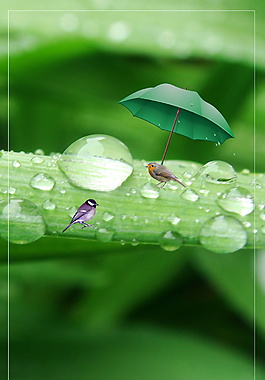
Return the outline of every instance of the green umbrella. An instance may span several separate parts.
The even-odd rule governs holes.
[[[164,130],[170,131],[170,135],[168,140],[162,160],[162,165],[173,133],[174,132],[186,136],[194,140],[205,140],[214,142],[218,144],[223,143],[226,139],[234,137],[233,133],[225,119],[217,109],[202,99],[197,92],[179,88],[169,84],[161,84],[155,87],[147,88],[137,91],[118,102],[123,105],[135,116],[145,120],[155,125]]]

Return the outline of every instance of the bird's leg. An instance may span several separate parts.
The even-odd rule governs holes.
[[[82,229],[88,227],[92,226],[95,224],[90,224],[83,222],[82,221],[83,226]]]
[[[163,187],[167,184],[165,183],[167,182],[161,181],[159,183],[154,186],[156,186],[161,189],[161,188],[165,188]],[[160,186],[158,185],[163,184]]]

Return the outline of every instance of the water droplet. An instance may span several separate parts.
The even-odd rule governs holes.
[[[265,204],[264,203],[260,203],[258,206],[259,211],[260,210],[263,210],[265,206]]]
[[[121,185],[131,174],[133,169],[133,159],[127,147],[120,141],[113,137],[105,135],[91,135],[82,138],[76,141],[68,147],[58,161],[59,167],[73,184],[84,189],[103,191],[110,191],[115,189]]]
[[[209,194],[210,190],[208,189],[200,189],[199,192],[205,196],[207,196]]]
[[[245,169],[242,170],[241,173],[242,174],[246,175],[250,174],[250,170],[245,168]]]
[[[9,202],[5,201],[0,203],[0,234],[2,238],[16,244],[25,244],[30,243],[37,240],[44,235],[45,231],[45,224],[43,220],[42,216],[37,206],[33,202],[24,199],[12,198]],[[8,229],[8,218],[9,220],[9,232]]]
[[[61,188],[59,192],[61,193],[59,194],[65,194],[66,193],[66,189],[62,188],[62,190]]]
[[[252,196],[247,189],[246,189],[242,187],[235,187],[226,191],[220,195],[216,201],[218,205],[222,207],[223,209],[227,211],[236,213],[242,216],[244,216],[250,214],[254,209],[254,201]]]
[[[199,199],[199,195],[193,190],[191,189],[187,189],[182,192],[181,197],[182,198],[186,200],[194,202],[198,200]]]
[[[114,215],[110,214],[112,213],[106,212],[103,214],[103,220],[107,222],[113,219],[114,217]]]
[[[121,238],[120,243],[123,247],[125,245],[125,241],[122,239]]]
[[[261,212],[263,213],[260,213],[259,218],[260,216],[260,219],[265,221],[265,212]]]
[[[122,42],[127,39],[130,34],[130,28],[128,24],[128,23],[122,21],[118,21],[111,24],[109,29],[108,32],[108,38],[112,41],[118,43]]]
[[[44,155],[44,151],[41,149],[36,149],[34,153],[36,155]]]
[[[236,173],[233,167],[229,164],[223,161],[210,161],[200,168],[196,175],[197,178],[203,181],[220,184],[234,183],[236,181],[237,177]]]
[[[72,218],[77,211],[77,208],[74,206],[72,206],[69,210],[68,215]]]
[[[193,103],[190,103],[191,106],[193,106]]]
[[[179,233],[170,231],[166,231],[161,234],[158,239],[158,242],[163,249],[167,251],[174,251],[180,248],[182,244],[183,240],[183,238]]]
[[[112,240],[115,230],[113,228],[109,228],[109,227],[107,228],[100,228],[96,230],[96,237],[99,241],[104,242],[109,242]]]
[[[15,194],[16,190],[17,189],[11,186],[9,186],[8,191],[9,194]]]
[[[15,160],[14,160],[12,164],[13,167],[16,168],[20,167],[21,165],[19,161]]]
[[[131,194],[137,194],[137,190],[135,188],[131,188],[130,191]]]
[[[243,226],[238,220],[233,217],[220,215],[209,219],[205,222],[200,232],[199,239],[203,247],[211,251],[219,253],[230,253],[238,250],[244,247],[247,241],[247,235],[246,231]]]
[[[133,238],[131,242],[132,247],[133,246],[135,246],[139,245],[139,241],[137,239]]]
[[[159,197],[160,193],[158,188],[154,185],[148,182],[149,183],[144,184],[140,189],[140,193],[142,197],[147,198],[155,199]]]
[[[33,188],[45,191],[49,191],[54,187],[55,183],[54,179],[50,176],[44,173],[40,173],[38,174],[33,176],[30,181],[30,184]]]
[[[134,222],[136,222],[138,220],[138,216],[134,214],[129,218]]]
[[[247,228],[251,227],[251,222],[248,221],[244,221],[242,224]]]
[[[57,207],[56,206],[51,200],[45,200],[42,204],[43,209],[48,210],[53,210]]]
[[[40,164],[44,162],[44,158],[40,156],[37,155],[35,156],[31,159],[31,163],[32,162],[35,164]]]
[[[175,215],[173,215],[175,214],[171,215],[168,217],[168,221],[173,225],[175,225],[179,223],[181,219]]]

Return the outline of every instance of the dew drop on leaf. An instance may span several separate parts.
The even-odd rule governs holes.
[[[219,253],[231,253],[236,251],[244,247],[247,241],[247,234],[245,229],[242,224],[238,220],[233,217],[221,215],[209,219],[204,223],[201,229],[199,236],[199,240],[203,247],[211,251]]]
[[[110,191],[115,189],[121,185],[131,174],[133,170],[133,160],[129,149],[119,140],[111,136],[105,135],[91,135],[82,138],[76,141],[67,148],[58,161],[58,165],[72,184],[81,188],[86,189],[102,191]]]

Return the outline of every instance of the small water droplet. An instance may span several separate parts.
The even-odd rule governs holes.
[[[65,194],[66,193],[66,189],[62,188],[61,188],[59,192],[61,193],[59,194]]]
[[[137,239],[133,238],[131,242],[132,247],[133,246],[135,246],[139,245],[139,241]]]
[[[82,138],[76,141],[68,147],[58,161],[59,167],[73,184],[84,189],[103,191],[110,191],[115,189],[121,185],[131,174],[133,169],[133,160],[129,150],[122,142],[112,136],[102,135],[91,135]]]
[[[8,189],[8,193],[11,194],[15,194],[16,192],[16,188],[15,188],[11,186],[9,186]]]
[[[250,174],[250,170],[245,168],[245,169],[242,170],[241,173],[242,174],[246,175]]]
[[[259,211],[260,210],[263,210],[265,206],[265,204],[264,203],[260,203],[258,206]]]
[[[191,189],[187,189],[182,192],[181,197],[182,198],[186,200],[194,202],[198,200],[199,199],[199,195],[193,190]]]
[[[140,193],[142,197],[147,198],[155,199],[159,197],[160,193],[158,188],[154,185],[148,182],[149,183],[144,184],[140,189]]]
[[[138,220],[138,216],[134,214],[129,218],[134,222],[136,222]]]
[[[54,179],[50,176],[45,173],[40,173],[35,175],[31,178],[30,183],[31,187],[33,187],[33,188],[45,191],[49,191],[54,187],[55,183]]]
[[[209,193],[209,189],[200,189],[199,192],[205,196],[207,196]]]
[[[37,240],[43,236],[45,232],[45,224],[43,220],[42,216],[37,206],[32,202],[26,199],[12,198],[9,202],[5,201],[0,203],[0,234],[2,238],[16,244],[25,244],[30,243]],[[9,231],[8,228],[8,218],[9,220]]]
[[[74,206],[72,206],[68,211],[68,215],[72,218],[77,211],[77,208]]]
[[[137,194],[137,190],[135,188],[131,188],[130,191],[131,194]]]
[[[35,164],[40,164],[44,162],[44,158],[40,156],[37,155],[35,156],[31,159],[31,163],[32,162]]]
[[[191,101],[190,105],[193,106],[193,103]]]
[[[56,206],[51,200],[45,200],[42,204],[43,209],[48,210],[53,210],[57,207]]]
[[[233,217],[220,215],[209,219],[204,223],[200,232],[199,239],[203,247],[211,251],[219,253],[229,253],[234,252],[244,247],[247,241],[247,235],[246,231],[243,226],[238,220]]]
[[[247,221],[243,221],[245,222],[241,223],[245,226],[244,227],[248,228],[251,227],[251,222]]]
[[[260,216],[260,219],[265,221],[265,212],[261,212],[263,213],[260,213],[259,218]]]
[[[158,242],[161,247],[162,248],[167,251],[174,251],[180,248],[182,244],[183,240],[183,238],[179,233],[170,231],[166,231],[161,234],[158,239]]]
[[[177,225],[180,221],[181,219],[175,215],[173,215],[175,214],[171,215],[168,217],[168,221],[173,225]]]
[[[242,216],[244,216],[250,214],[254,209],[254,201],[252,196],[247,189],[246,189],[242,187],[235,187],[230,189],[229,189],[220,195],[216,201],[217,204],[225,210],[227,211],[236,213]]]
[[[200,168],[196,175],[197,178],[203,181],[220,184],[234,183],[236,181],[237,177],[236,173],[233,167],[229,164],[223,161],[210,161]]]
[[[17,168],[21,166],[20,162],[18,160],[14,160],[12,164],[13,167]]]
[[[122,239],[121,238],[120,243],[123,247],[125,245],[125,241]]]
[[[112,240],[115,230],[113,228],[109,228],[109,227],[107,228],[98,228],[96,231],[96,237],[99,241],[104,242],[109,242]]]
[[[36,149],[34,153],[36,155],[44,155],[44,151],[41,149]]]
[[[114,217],[114,215],[110,214],[112,213],[106,212],[103,214],[103,220],[107,222],[113,219]]]

